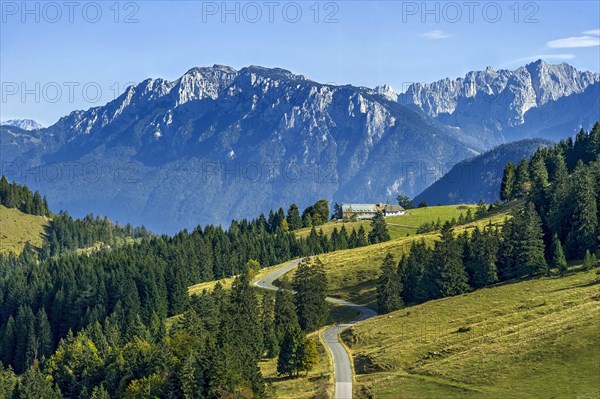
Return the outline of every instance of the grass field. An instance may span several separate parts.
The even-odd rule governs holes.
[[[337,251],[325,254],[318,255],[325,267],[328,280],[328,295],[337,298],[343,299],[376,309],[375,298],[376,281],[378,277],[381,264],[387,253],[394,255],[395,259],[399,260],[402,254],[407,253],[413,241],[424,240],[431,245],[438,237],[438,233],[429,233],[394,239],[387,242],[353,249]],[[466,230],[472,230],[477,226],[482,227],[491,222],[496,225],[501,225],[505,220],[507,213],[500,213],[489,217],[456,227],[455,232],[460,233]],[[283,277],[291,278],[295,271],[291,271]],[[449,207],[436,207],[440,209]]]
[[[597,269],[560,277],[549,277],[482,289],[465,295],[433,301],[374,318],[357,325],[342,335],[346,343],[351,349],[357,373],[357,398],[495,398],[600,398],[600,274]]]
[[[451,205],[449,206],[440,206],[412,209],[408,210],[406,215],[390,217],[386,219],[391,238],[394,239],[416,234],[418,227],[427,222],[436,222],[438,218],[443,222],[459,217],[461,213],[466,214],[467,208],[471,208],[474,214],[476,205]],[[349,235],[353,228],[357,230],[362,224],[367,234],[371,229],[371,225],[369,220],[352,222],[334,221],[328,222],[322,226],[318,226],[317,231],[321,228],[326,235],[330,235],[334,228],[340,229],[344,225]],[[305,228],[295,231],[296,237],[306,237],[310,232],[311,228]]]
[[[40,248],[43,243],[44,239],[45,228],[48,223],[48,219],[41,216],[28,215],[16,209],[8,209],[0,204],[0,253],[6,254],[9,253],[20,254],[27,240],[35,247]]]

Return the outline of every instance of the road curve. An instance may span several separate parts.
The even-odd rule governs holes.
[[[334,367],[334,374],[336,383],[335,388],[335,399],[352,399],[352,393],[353,375],[351,361],[350,357],[345,347],[339,340],[339,333],[353,325],[363,320],[378,315],[372,309],[339,299],[327,297],[326,300],[337,305],[350,307],[361,313],[361,316],[352,322],[331,326],[324,331],[322,335],[325,343],[333,357]],[[299,265],[302,260],[296,260],[290,262],[283,267],[255,282],[254,285],[261,288],[272,290],[278,290],[279,288],[273,285],[274,281]]]

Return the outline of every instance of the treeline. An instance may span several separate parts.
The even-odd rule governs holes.
[[[57,214],[53,215],[46,232],[47,236],[41,252],[43,258],[57,255],[66,250],[90,247],[97,243],[101,243],[108,246],[117,245],[124,242],[129,238],[145,238],[149,237],[153,234],[144,227],[133,227],[130,223],[122,227],[118,224],[114,224],[106,217],[96,216],[89,214],[82,219],[73,219],[66,211],[62,211]]]
[[[449,222],[442,227],[441,237],[431,249],[424,241],[413,243],[408,254],[397,263],[390,254],[385,258],[377,287],[378,306],[381,312],[393,311],[403,306],[462,293],[501,281],[547,274],[552,267],[561,273],[567,272],[567,260],[584,260],[584,268],[595,267],[600,250],[600,229],[598,223],[600,212],[600,126],[597,122],[590,133],[580,132],[574,141],[566,140],[553,147],[538,150],[529,161],[523,159],[516,168],[511,163],[506,166],[502,186],[502,198],[506,201],[517,200],[522,202],[513,213],[513,217],[505,222],[501,230],[491,225],[482,229],[476,228],[471,235],[466,232],[456,238]]]
[[[596,123],[590,132],[580,131],[576,136],[574,141],[570,138],[559,143],[553,147],[538,150],[529,161],[524,159],[518,165],[508,164],[503,175],[501,191],[502,200],[508,201],[519,198],[524,198],[533,204],[542,224],[544,243],[548,253],[554,241],[558,240],[564,247],[567,259],[583,259],[587,251],[594,254],[598,249],[600,202],[600,124]]]
[[[44,196],[43,199],[38,191],[32,192],[28,187],[19,185],[14,182],[10,184],[4,175],[0,179],[0,204],[8,208],[15,208],[27,214],[45,216],[50,216],[47,200]]]

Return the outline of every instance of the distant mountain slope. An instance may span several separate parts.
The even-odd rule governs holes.
[[[504,168],[507,162],[517,163],[522,158],[529,158],[538,148],[551,145],[551,141],[540,139],[529,139],[501,145],[485,153],[463,161],[454,166],[451,170],[440,179],[414,198],[415,204],[424,201],[431,205],[439,205],[470,203],[475,203],[482,199],[488,203],[496,201],[499,197],[500,185]]]
[[[31,119],[11,119],[13,120],[2,121],[1,120],[0,125],[7,126],[17,127],[24,130],[35,130],[43,128],[43,126],[35,121]]]
[[[454,80],[446,79],[428,84],[417,83],[410,85],[405,94],[399,96],[399,102],[419,111],[443,124],[459,128],[463,133],[480,137],[489,145],[526,138],[541,137],[549,139],[556,139],[567,134],[573,134],[581,128],[590,128],[595,121],[600,119],[600,74],[587,71],[582,72],[565,63],[554,65],[539,60],[514,70],[499,70],[489,67],[484,71],[469,72],[465,77]]]
[[[111,219],[145,225],[158,232],[172,232],[201,223],[228,223],[233,218],[241,218],[294,202],[304,207],[319,198],[340,199],[347,201],[379,201],[394,197],[399,190],[414,195],[440,177],[455,163],[483,149],[477,140],[456,134],[443,126],[434,126],[420,115],[403,107],[383,92],[360,87],[324,85],[281,69],[271,69],[253,66],[239,70],[216,65],[208,68],[193,68],[176,80],[149,79],[128,89],[119,97],[104,106],[71,113],[52,126],[27,137],[23,131],[1,130],[2,134],[25,147],[18,150],[14,161],[27,167],[39,166],[41,178],[28,178],[24,183],[45,193],[52,204],[80,216],[90,212],[109,215]]]

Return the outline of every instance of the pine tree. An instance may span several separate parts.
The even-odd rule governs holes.
[[[306,339],[301,349],[300,360],[300,365],[299,370],[305,372],[308,377],[309,370],[310,371],[317,365],[319,360],[319,356],[316,344],[314,339]]]
[[[304,331],[313,331],[319,328],[326,321],[328,309],[326,302],[327,280],[325,273],[324,266],[319,258],[315,258],[313,266],[307,262],[303,262],[299,265],[293,278],[292,285],[295,291],[295,302],[299,324]]]
[[[52,333],[48,318],[44,308],[40,308],[37,314],[36,319],[35,333],[36,341],[36,358],[40,359],[44,357],[48,358],[53,352],[53,340]]]
[[[529,173],[528,162],[524,157],[517,166],[514,186],[514,190],[513,197],[520,197],[529,191],[530,184]]]
[[[500,197],[501,200],[506,202],[512,199],[514,194],[515,189],[516,171],[515,166],[512,162],[508,162],[504,170],[501,184]]]
[[[429,295],[425,279],[426,277],[425,272],[432,260],[432,251],[428,249],[424,241],[420,241],[412,244],[406,262],[406,269],[403,277],[402,284],[404,289],[402,297],[405,303],[419,303],[428,299]]]
[[[363,225],[361,224],[359,227],[357,234],[357,247],[360,247],[368,245],[368,242],[365,230]]]
[[[554,234],[552,244],[552,266],[557,268],[560,274],[563,274],[567,272],[567,262],[563,250],[560,240],[558,238],[557,234]]]
[[[574,212],[571,218],[572,228],[566,240],[568,252],[572,258],[581,259],[587,250],[592,252],[596,250],[598,243],[598,211],[596,199],[596,186],[589,169],[580,160],[573,174],[573,186],[572,191],[574,207]]]
[[[596,258],[595,254],[591,254],[589,250],[586,250],[583,261],[583,269],[586,270],[590,270],[591,268],[596,267],[598,263],[598,259]]]
[[[4,327],[2,337],[2,344],[0,348],[0,359],[3,364],[8,365],[13,364],[15,351],[16,337],[16,328],[14,319],[12,315],[10,315]]]
[[[277,340],[277,350],[279,350],[286,332],[298,326],[299,327],[298,319],[294,303],[294,297],[292,293],[286,290],[281,289],[276,292],[274,322],[274,330]]]
[[[234,341],[242,359],[258,361],[263,356],[264,346],[258,302],[254,291],[250,284],[250,279],[248,273],[243,273],[235,279],[232,285],[229,314],[233,320],[232,331]]]
[[[38,399],[42,398],[47,399],[62,399],[63,397],[58,388],[53,387],[52,383],[44,377],[37,364],[37,362],[25,372],[22,379],[18,384],[16,390],[15,398],[22,399]]]
[[[533,203],[528,202],[515,218],[516,238],[516,262],[518,276],[526,275],[533,276],[547,273],[548,267],[545,258],[545,247],[543,239],[543,233],[541,224],[541,220],[535,209]]]
[[[263,297],[261,309],[261,318],[264,341],[265,349],[267,357],[272,358],[278,354],[279,350],[279,343],[275,329],[274,312],[274,301],[272,296],[265,294]]]
[[[91,394],[90,399],[110,399],[110,396],[107,390],[102,386],[98,386],[93,389]]]
[[[474,287],[481,287],[498,282],[497,261],[497,255],[499,242],[494,232],[491,227],[487,227],[483,232],[478,227],[473,231],[470,241],[467,237],[469,252],[466,257],[465,266],[469,275],[470,284]]]
[[[484,217],[488,210],[486,205],[482,199],[480,199],[478,203],[477,208],[475,215],[477,217]]]
[[[9,367],[5,369],[0,362],[0,399],[13,399],[14,390],[17,384],[18,380],[13,370]]]
[[[371,226],[372,230],[369,234],[369,244],[374,244],[389,241],[390,237],[385,220],[385,218],[382,212],[378,211],[371,221]]]
[[[468,279],[462,260],[462,250],[458,244],[452,233],[449,223],[446,223],[442,229],[441,236],[441,240],[436,242],[432,260],[431,275],[432,297],[437,298],[461,294],[469,290]]]
[[[403,290],[401,281],[392,255],[388,253],[384,259],[381,268],[381,274],[377,283],[377,296],[378,308],[380,313],[388,313],[400,309],[403,304],[400,295]]]
[[[290,377],[294,376],[298,376],[302,366],[302,354],[305,341],[305,336],[300,327],[296,326],[286,331],[282,343],[277,362],[277,373],[280,375],[286,375]]]

